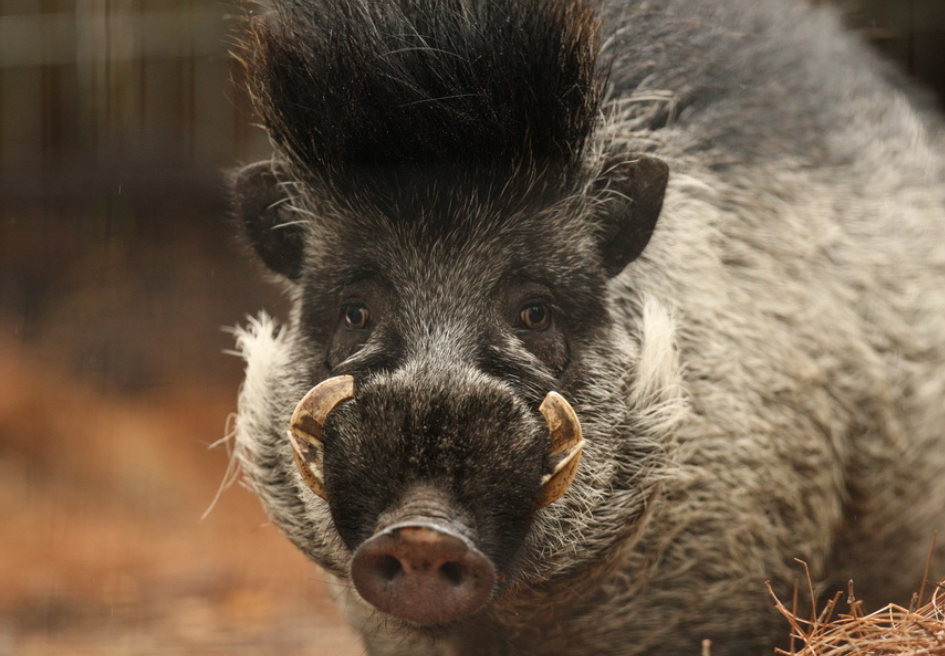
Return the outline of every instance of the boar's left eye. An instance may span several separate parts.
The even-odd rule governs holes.
[[[552,307],[546,303],[530,303],[524,306],[520,312],[519,318],[521,324],[525,329],[538,331],[546,329],[550,325],[552,317]]]
[[[346,328],[354,330],[361,330],[366,328],[370,322],[370,312],[364,305],[346,305],[343,311],[345,324]]]

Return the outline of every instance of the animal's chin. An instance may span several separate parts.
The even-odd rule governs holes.
[[[431,640],[441,640],[462,631],[463,625],[478,623],[488,611],[488,603],[485,607],[469,615],[447,622],[439,622],[427,624],[420,624],[400,619],[388,614],[378,611],[379,616],[394,622],[399,629],[410,632]]]

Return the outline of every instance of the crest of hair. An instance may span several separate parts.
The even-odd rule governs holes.
[[[593,1],[574,0],[282,0],[251,19],[242,50],[255,107],[276,145],[298,175],[324,187],[342,201],[365,201],[403,209],[461,191],[494,200],[517,186],[519,192],[547,194],[570,187],[581,178],[584,151],[598,118],[604,80],[598,65],[600,19]]]

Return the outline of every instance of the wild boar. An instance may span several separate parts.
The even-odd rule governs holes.
[[[819,590],[854,580],[859,598],[904,601],[919,582],[934,529],[945,529],[945,223],[942,123],[925,99],[822,9],[784,0],[276,0],[248,19],[240,53],[256,110],[273,141],[274,155],[233,175],[235,212],[246,240],[288,291],[293,310],[284,324],[262,315],[237,334],[247,364],[235,437],[243,470],[277,527],[337,581],[343,609],[373,655],[612,656],[696,653],[707,638],[715,655],[766,653],[787,634],[764,585],[788,599],[803,560]]]

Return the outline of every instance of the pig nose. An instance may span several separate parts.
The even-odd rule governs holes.
[[[351,568],[352,581],[362,597],[378,609],[399,619],[421,625],[450,622],[464,617],[480,609],[490,597],[496,578],[494,567],[488,559],[463,537],[425,523],[403,523],[391,527],[372,537],[356,549]]]

